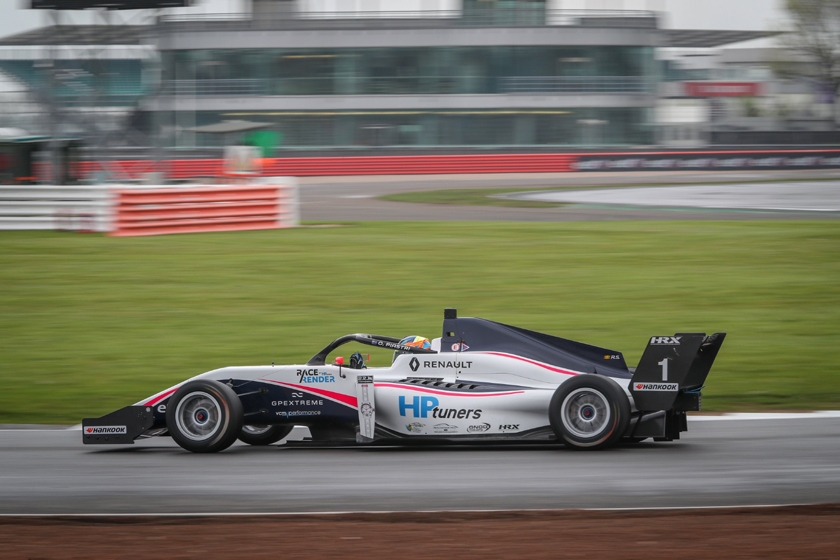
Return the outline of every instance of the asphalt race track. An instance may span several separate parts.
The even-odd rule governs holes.
[[[147,513],[228,513],[390,511],[670,507],[793,504],[840,501],[840,413],[821,417],[801,416],[790,419],[693,419],[682,441],[667,443],[645,442],[601,452],[574,452],[558,446],[397,448],[391,447],[308,448],[277,446],[259,448],[239,445],[216,455],[190,454],[166,438],[147,440],[132,446],[83,446],[80,430],[0,430],[0,514]]]
[[[536,208],[489,206],[473,206],[409,203],[380,200],[376,197],[395,193],[443,189],[581,187],[639,185],[674,186],[684,184],[716,185],[729,182],[758,181],[776,182],[781,181],[800,182],[806,179],[840,179],[840,170],[805,171],[679,172],[634,172],[630,173],[608,172],[541,174],[432,175],[359,177],[311,177],[299,179],[302,220],[321,221],[389,220],[450,221],[514,221],[537,222],[626,220],[716,220],[823,219],[840,217],[840,212],[816,212],[785,209],[766,209],[758,211],[752,209],[664,207],[619,205],[609,200],[594,204],[585,203],[553,208]],[[840,189],[835,181],[816,182],[831,193]]]

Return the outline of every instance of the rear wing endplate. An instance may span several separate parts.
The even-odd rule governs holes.
[[[630,388],[637,409],[641,411],[671,410],[678,395],[682,393],[698,391],[703,385],[726,335],[725,333],[717,333],[707,336],[703,333],[678,333],[672,336],[655,336],[651,338],[637,367],[632,378]]]

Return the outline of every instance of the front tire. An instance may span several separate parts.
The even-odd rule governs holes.
[[[175,392],[167,405],[166,422],[170,435],[180,446],[189,451],[197,453],[210,453],[224,450],[234,443],[242,430],[243,420],[243,409],[239,398],[230,387],[217,381],[201,379],[186,383]]]
[[[593,450],[606,448],[617,442],[626,432],[630,418],[630,403],[624,391],[612,379],[594,374],[576,376],[560,385],[552,398],[549,411],[550,423],[557,437],[570,449]]]
[[[238,437],[239,440],[249,445],[260,446],[270,445],[279,441],[288,436],[294,426],[272,425],[244,425]]]

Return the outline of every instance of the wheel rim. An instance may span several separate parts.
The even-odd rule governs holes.
[[[272,427],[271,425],[243,425],[243,431],[251,435],[262,435],[270,431]]]
[[[199,391],[188,394],[179,402],[176,411],[176,421],[179,432],[192,441],[203,441],[212,437],[219,429],[222,417],[222,412],[218,401],[208,393]]]
[[[611,417],[611,412],[608,400],[601,392],[590,388],[582,388],[571,392],[563,401],[561,412],[563,424],[570,434],[582,439],[587,439],[597,435],[609,424]]]

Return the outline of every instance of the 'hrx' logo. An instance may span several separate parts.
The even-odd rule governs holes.
[[[517,430],[519,430],[519,425],[507,424],[505,425],[500,425],[499,428],[500,431]]]
[[[679,345],[681,337],[677,336],[669,337],[660,336],[662,337],[652,337],[650,343],[652,345]]]
[[[409,364],[410,368],[414,373],[418,370],[419,366],[419,360],[415,357],[414,357],[410,360]]]

